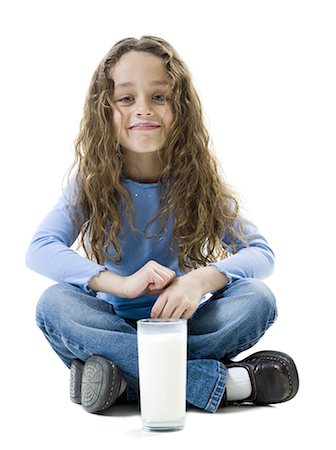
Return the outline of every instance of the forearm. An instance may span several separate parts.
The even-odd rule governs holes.
[[[121,276],[106,270],[99,272],[98,276],[93,277],[88,284],[89,288],[97,292],[102,292],[111,294],[115,295],[119,297],[125,297],[124,290],[124,280],[125,278]]]

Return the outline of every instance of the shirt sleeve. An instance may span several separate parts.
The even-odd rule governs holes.
[[[257,227],[249,220],[243,218],[242,234],[249,245],[245,245],[242,240],[233,237],[231,233],[227,232],[223,239],[223,243],[226,250],[230,256],[223,260],[208,265],[215,266],[219,272],[224,273],[229,280],[227,286],[238,279],[247,278],[255,278],[262,279],[268,277],[273,272],[274,266],[274,253],[263,235],[259,231]],[[234,228],[237,229],[237,222],[234,222]],[[236,248],[234,252],[232,244],[235,244]]]
[[[69,190],[69,185],[54,207],[44,219],[38,227],[30,243],[26,252],[26,264],[30,269],[39,273],[57,282],[66,282],[80,287],[87,292],[92,292],[88,285],[92,277],[96,276],[107,267],[98,264],[82,256],[77,252],[70,248],[76,240],[80,231],[75,229],[73,223],[70,213]]]

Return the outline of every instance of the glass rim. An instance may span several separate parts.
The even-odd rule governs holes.
[[[178,318],[180,319],[174,318],[144,318],[146,319],[141,319],[137,320],[137,323],[140,324],[156,324],[154,325],[161,324],[173,323],[175,324],[180,323],[184,323],[188,321],[186,319]]]

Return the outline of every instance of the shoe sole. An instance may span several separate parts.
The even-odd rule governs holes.
[[[281,403],[290,400],[297,394],[299,387],[299,378],[297,368],[292,358],[287,354],[282,352],[272,351],[260,351],[246,358],[242,361],[247,363],[256,359],[264,359],[278,361],[282,363],[286,370],[289,381],[290,387],[290,391],[288,396],[278,402],[272,402],[275,403]]]
[[[81,404],[81,392],[82,378],[82,374],[84,366],[84,362],[78,359],[76,359],[72,361],[70,369],[70,397],[71,401],[77,404]]]
[[[83,369],[81,387],[81,404],[86,411],[93,413],[105,410],[111,406],[116,400],[119,394],[121,382],[121,373],[115,364],[101,356],[93,355],[86,362]]]

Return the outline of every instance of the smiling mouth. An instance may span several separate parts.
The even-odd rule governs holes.
[[[152,125],[140,125],[142,126],[137,126],[130,128],[130,130],[135,131],[147,131],[154,130],[160,128],[160,126]]]

